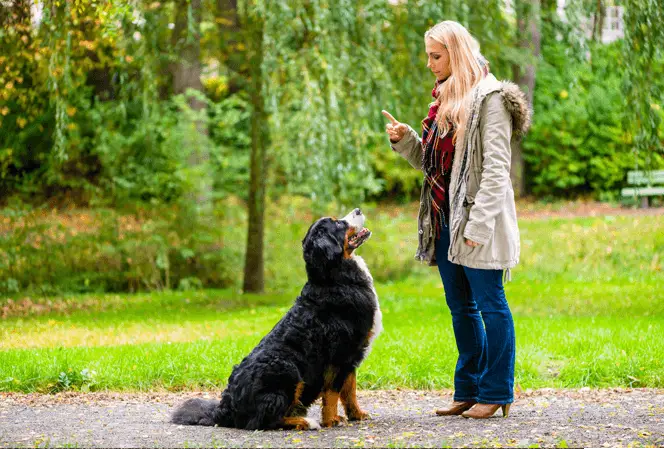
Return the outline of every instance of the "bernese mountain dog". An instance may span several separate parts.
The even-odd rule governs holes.
[[[382,317],[372,277],[363,259],[354,253],[372,234],[364,225],[365,217],[359,209],[355,209],[342,220],[328,217],[317,220],[309,229],[302,242],[303,253],[308,279],[293,306],[242,362],[234,367],[220,401],[215,400],[191,399],[183,403],[172,415],[171,422],[178,424],[231,427],[250,430],[263,429],[315,429],[334,426],[349,420],[362,420],[369,417],[358,405],[356,397],[356,369],[368,354],[371,344],[382,328]],[[308,408],[318,397],[322,398],[322,423],[306,417]],[[346,418],[337,415],[339,399],[345,410]]]

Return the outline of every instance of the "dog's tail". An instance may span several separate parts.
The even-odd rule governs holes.
[[[198,398],[194,398],[186,401],[179,406],[173,413],[171,417],[171,422],[175,424],[211,426],[222,423],[214,418],[219,418],[220,400],[207,400]]]

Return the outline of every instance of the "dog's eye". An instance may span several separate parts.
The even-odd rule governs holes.
[[[339,221],[337,221],[336,224],[337,227],[343,227],[343,222]]]

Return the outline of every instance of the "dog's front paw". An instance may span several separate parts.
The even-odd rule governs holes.
[[[366,420],[371,418],[369,414],[361,410],[358,410],[354,412],[349,414],[349,420],[352,421],[359,421]]]
[[[343,425],[348,421],[345,417],[337,415],[326,421],[323,421],[322,424],[323,427],[334,427]]]

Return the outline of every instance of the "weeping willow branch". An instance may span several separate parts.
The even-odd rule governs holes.
[[[626,75],[624,87],[627,103],[625,124],[628,132],[634,136],[633,151],[637,162],[642,156],[645,161],[645,169],[651,169],[653,154],[664,154],[664,148],[658,136],[658,130],[661,125],[660,109],[664,96],[661,80],[652,80],[653,68],[664,65],[664,56],[661,45],[664,40],[664,10],[660,0],[627,0],[625,6],[624,27],[625,31],[624,52]]]
[[[67,147],[67,127],[69,123],[67,112],[67,96],[73,87],[70,69],[71,43],[71,32],[69,28],[70,10],[70,2],[65,0],[63,6],[58,2],[51,0],[45,9],[46,17],[45,21],[53,32],[49,40],[49,46],[51,53],[49,61],[49,82],[55,105],[55,122],[53,155],[57,161],[62,162],[68,160]]]

